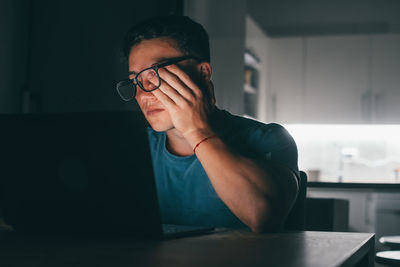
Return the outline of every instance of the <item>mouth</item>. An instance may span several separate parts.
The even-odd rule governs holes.
[[[164,111],[164,109],[158,108],[153,108],[155,109],[150,109],[146,111],[146,114],[149,116],[154,115],[163,111]]]

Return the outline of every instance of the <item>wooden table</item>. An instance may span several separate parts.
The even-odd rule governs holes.
[[[0,233],[0,267],[22,266],[114,266],[169,266],[173,267],[186,266],[247,266],[294,266],[298,267],[305,266],[374,266],[374,234],[361,233],[315,232],[310,231],[272,234],[258,234],[242,231],[230,231],[221,229],[216,233],[202,236],[173,239],[162,241],[140,241],[129,239],[117,240],[58,238],[35,238],[19,237],[12,233]]]

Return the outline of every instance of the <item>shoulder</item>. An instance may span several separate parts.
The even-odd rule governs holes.
[[[218,125],[216,122],[217,133],[231,149],[244,156],[255,158],[264,161],[273,162],[277,164],[286,166],[296,174],[298,171],[297,160],[298,156],[296,143],[290,134],[282,125],[275,123],[269,123],[267,124],[251,119],[233,115],[225,111],[220,111],[218,122]]]
[[[275,123],[270,123],[266,124],[252,119],[230,114],[229,112],[223,110],[219,110],[214,123],[216,130],[219,135],[223,137],[235,136],[239,138],[249,140],[253,140],[259,142],[263,141],[268,142],[272,145],[281,145],[284,143],[294,143],[293,139],[289,133],[282,125]]]

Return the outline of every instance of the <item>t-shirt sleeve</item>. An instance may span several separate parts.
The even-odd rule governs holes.
[[[298,156],[296,143],[287,130],[282,125],[270,123],[272,124],[261,124],[248,128],[244,133],[245,137],[243,137],[246,143],[245,147],[249,156],[254,157],[267,163],[274,163],[288,168],[298,176]]]

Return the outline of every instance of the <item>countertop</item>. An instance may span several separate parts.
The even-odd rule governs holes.
[[[308,182],[307,185],[308,188],[333,188],[354,189],[381,189],[388,190],[386,189],[393,190],[400,190],[400,183],[357,183],[337,182]]]

